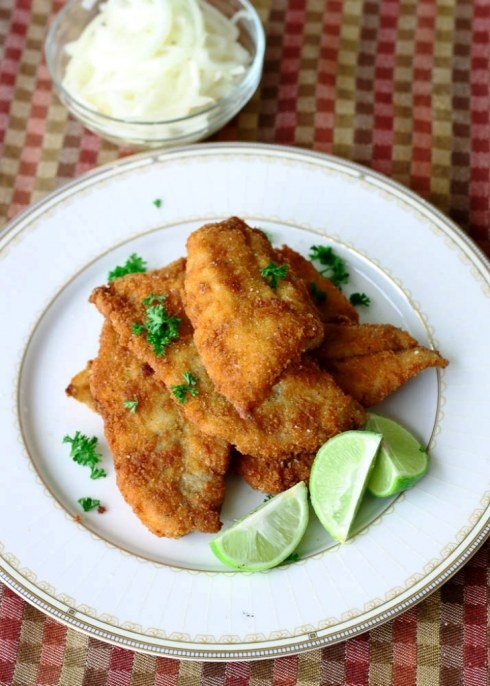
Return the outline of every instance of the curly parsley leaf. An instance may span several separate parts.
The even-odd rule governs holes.
[[[101,468],[93,468],[91,471],[90,478],[94,480],[108,476],[105,470]]]
[[[135,413],[137,409],[139,401],[136,397],[135,399],[131,400],[129,399],[124,401],[124,407],[128,409],[131,413]]]
[[[96,450],[98,438],[94,437],[90,438],[76,430],[73,437],[66,435],[63,439],[63,443],[71,443],[70,456],[74,462],[83,466],[87,466],[91,469],[90,478],[97,479],[107,475],[104,469],[97,467],[102,458],[101,454]]]
[[[277,287],[279,279],[285,279],[288,273],[288,265],[284,264],[282,265],[278,265],[271,261],[267,266],[260,270],[261,276],[265,278],[268,282],[270,287],[274,289]]]
[[[330,246],[314,245],[310,247],[309,259],[319,262],[322,267],[319,271],[324,276],[332,281],[339,288],[349,280],[349,273],[346,268],[344,260],[337,255]]]
[[[199,390],[197,386],[198,380],[192,375],[193,374],[189,371],[183,373],[183,377],[185,382],[184,384],[169,386],[172,392],[179,402],[182,404],[186,402],[188,394],[195,398],[199,394]]]
[[[131,326],[131,330],[133,334],[137,335],[141,335],[141,334],[145,329],[144,325],[140,323],[134,322],[133,322]]]
[[[90,497],[82,497],[77,501],[81,506],[85,513],[86,512],[90,511],[100,506],[100,499],[94,499]]]
[[[132,273],[146,272],[146,261],[139,256],[135,253],[132,253],[123,266],[116,266],[113,270],[109,272],[108,277],[108,281],[111,281],[115,279],[126,275]]]
[[[151,294],[142,300],[143,305],[148,306],[155,302],[163,302],[165,301],[167,296],[163,294],[158,295],[153,293],[149,293]]]
[[[321,304],[325,302],[327,298],[327,293],[318,287],[315,282],[310,282],[310,293],[313,298],[316,302],[316,303]]]
[[[350,303],[355,306],[363,306],[368,307],[371,303],[370,299],[365,293],[361,292],[355,292],[350,295],[349,298]]]
[[[134,322],[131,327],[132,331],[135,335],[140,335],[146,330],[146,338],[152,347],[157,356],[162,356],[170,342],[178,338],[181,319],[173,315],[169,314],[166,308],[162,303],[166,299],[166,295],[156,295],[152,293],[142,301],[146,308],[146,318],[144,323]],[[159,304],[151,304],[155,302]]]
[[[163,305],[157,305],[147,308],[147,319],[145,324],[147,331],[147,339],[157,356],[161,356],[170,342],[179,337],[179,331],[180,319],[174,316],[170,316]]]

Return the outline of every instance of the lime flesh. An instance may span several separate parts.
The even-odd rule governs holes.
[[[343,542],[347,539],[366,487],[382,437],[377,432],[357,430],[340,433],[329,440],[319,449],[312,466],[309,485],[312,505],[315,512],[323,526],[334,539]]]
[[[210,543],[211,550],[220,561],[229,566],[244,571],[262,571],[276,566],[282,562],[295,550],[304,534],[309,520],[307,489],[303,481],[263,503],[249,514],[218,534]]]
[[[429,460],[426,450],[414,436],[405,428],[393,420],[374,414],[370,414],[366,426],[367,430],[381,433],[383,437],[368,484],[368,489],[375,497],[389,497],[409,488],[422,478],[428,470]]]

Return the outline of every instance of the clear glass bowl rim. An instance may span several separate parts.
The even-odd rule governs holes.
[[[253,22],[256,35],[255,55],[244,79],[238,83],[231,92],[212,105],[188,115],[174,119],[154,120],[148,120],[128,118],[124,119],[107,115],[88,106],[75,98],[62,84],[55,72],[54,58],[56,53],[54,45],[54,37],[58,28],[64,17],[72,6],[81,0],[69,0],[56,15],[48,30],[45,42],[45,51],[47,67],[56,89],[67,103],[73,103],[73,107],[91,118],[97,118],[108,123],[121,124],[126,124],[136,127],[155,127],[181,124],[214,114],[218,116],[229,107],[234,107],[236,101],[240,95],[255,87],[255,80],[259,80],[265,53],[265,35],[262,23],[256,10],[249,0],[238,0]]]

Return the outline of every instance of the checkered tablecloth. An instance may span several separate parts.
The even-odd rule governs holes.
[[[371,167],[408,186],[449,215],[488,255],[490,246],[490,0],[254,0],[266,28],[267,48],[263,80],[252,102],[213,140],[281,143],[327,152]],[[46,617],[4,586],[0,585],[0,685],[129,686],[189,686],[261,686],[265,685],[352,686],[487,686],[489,667],[489,545],[485,544],[453,578],[417,606],[389,622],[359,637],[305,654],[255,662],[225,663],[185,662],[139,654],[89,638]],[[54,94],[43,57],[43,43],[50,20],[63,4],[60,0],[0,0],[0,131],[2,147],[0,162],[0,216],[6,221],[50,191],[94,167],[131,153],[99,139],[71,118]]]

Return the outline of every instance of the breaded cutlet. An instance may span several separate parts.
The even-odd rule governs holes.
[[[193,329],[184,309],[183,298],[184,260],[180,260],[164,269],[142,274],[129,274],[93,291],[91,301],[112,324],[121,342],[140,360],[155,370],[156,377],[168,387],[182,383],[185,374],[190,373],[197,381],[198,394],[187,398],[180,408],[185,417],[196,424],[201,431],[235,445],[241,453],[270,457],[314,451],[331,436],[338,432],[360,426],[365,420],[365,412],[359,404],[342,391],[327,372],[320,370],[316,362],[305,355],[285,370],[267,398],[251,411],[249,418],[243,418],[226,398],[217,392],[206,371],[193,340]],[[168,314],[180,320],[178,337],[169,343],[164,354],[158,355],[144,332],[135,333],[134,324],[141,325],[145,320],[145,306],[143,302],[150,294],[165,295]]]
[[[192,233],[187,240],[187,256],[185,280],[185,309],[194,329],[194,342],[206,370],[218,393],[222,394],[235,408],[241,416],[248,417],[252,409],[265,400],[285,369],[306,351],[317,346],[323,338],[322,322],[304,283],[284,261],[278,262],[277,255],[263,231],[251,228],[239,218],[232,217],[223,221],[205,225]]]
[[[96,410],[103,419],[105,436],[113,458],[118,488],[126,501],[145,526],[155,535],[176,538],[193,531],[213,533],[220,529],[220,511],[225,491],[224,477],[228,467],[230,449],[227,443],[201,433],[195,426],[185,420],[164,385],[157,380],[152,369],[140,361],[119,343],[117,336],[109,323],[105,322],[102,329],[98,356],[81,372],[75,376],[66,392]]]

